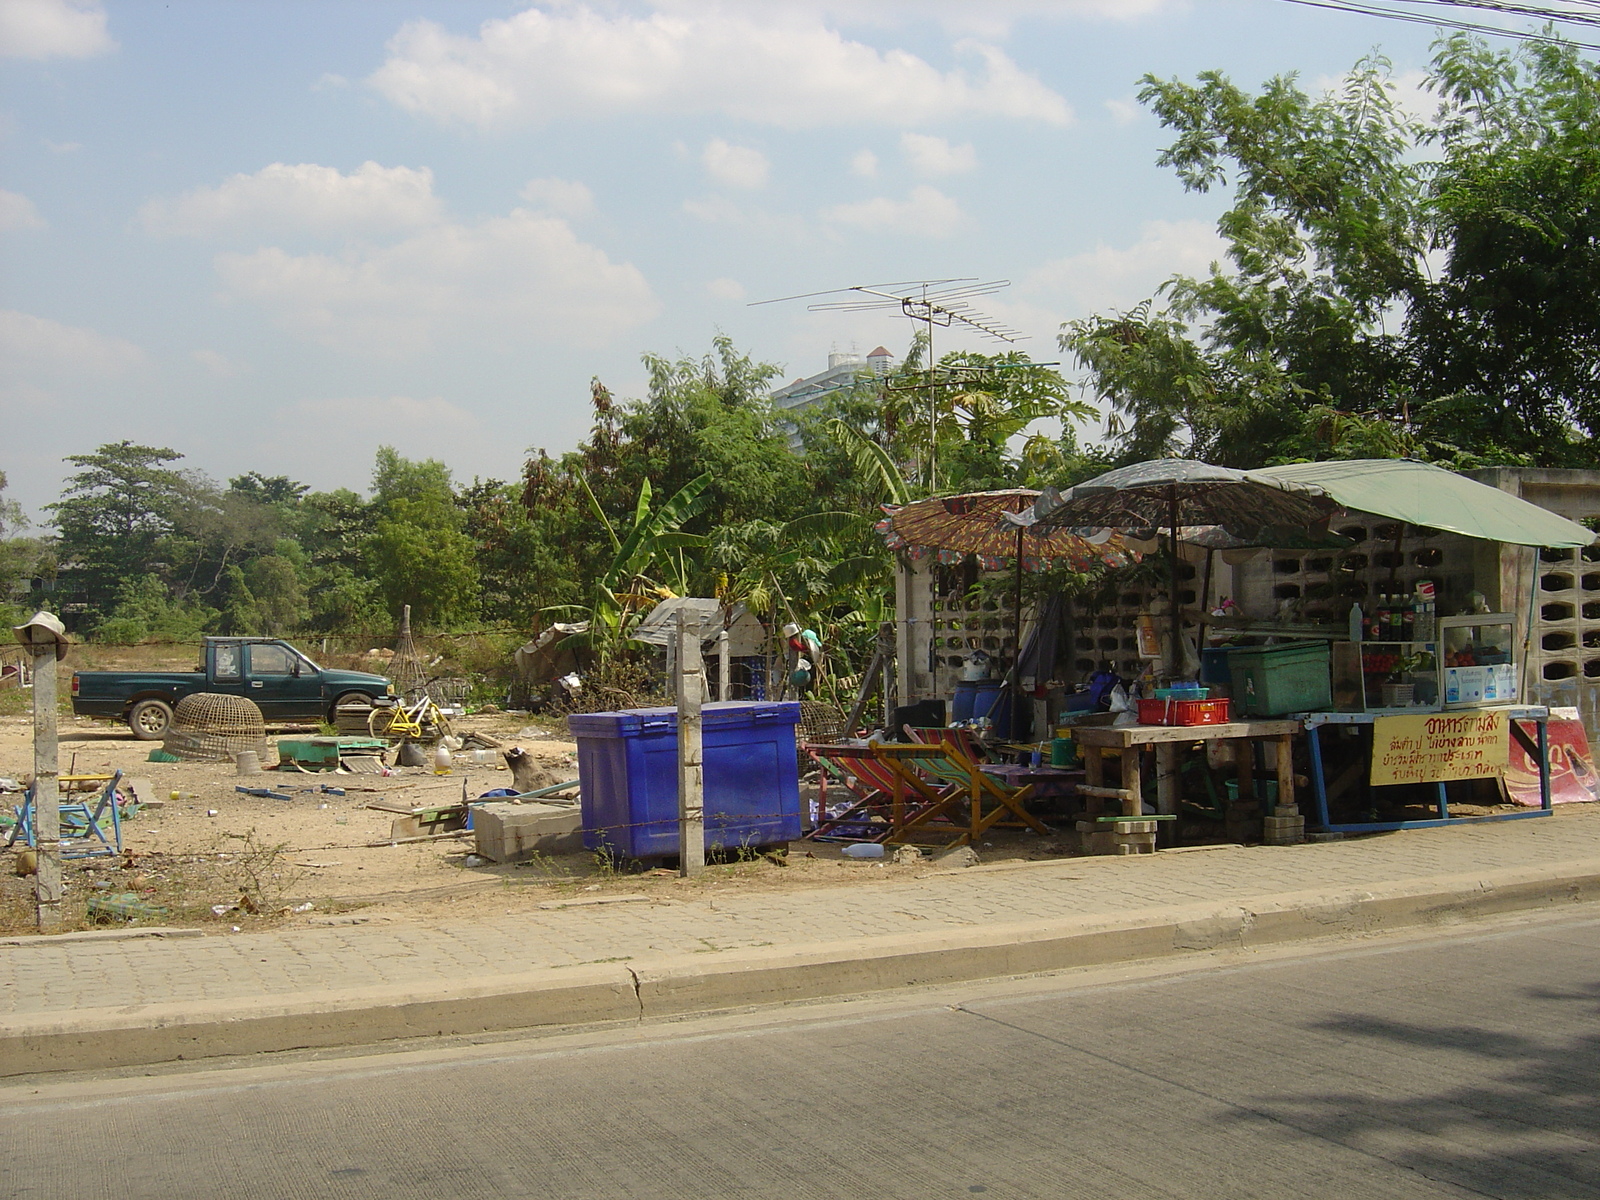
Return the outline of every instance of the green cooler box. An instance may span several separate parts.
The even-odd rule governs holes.
[[[1316,640],[1230,650],[1227,655],[1235,715],[1274,717],[1294,713],[1331,709],[1330,649],[1326,641]]]

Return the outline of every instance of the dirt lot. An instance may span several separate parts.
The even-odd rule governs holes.
[[[65,715],[61,720],[61,770],[85,774],[121,769],[129,777],[150,780],[161,807],[143,810],[124,824],[125,859],[72,860],[64,864],[68,927],[86,927],[85,903],[96,891],[133,892],[168,910],[159,923],[255,927],[268,923],[431,918],[511,913],[562,896],[598,893],[704,892],[821,886],[843,882],[909,878],[927,868],[846,860],[837,845],[796,842],[783,867],[765,859],[716,865],[692,882],[668,872],[621,874],[589,854],[563,856],[534,865],[466,865],[472,838],[389,845],[395,813],[367,807],[372,801],[422,807],[469,797],[511,782],[505,768],[471,764],[438,777],[428,768],[401,769],[396,775],[267,773],[240,779],[231,763],[149,763],[153,743],[136,741],[120,726]],[[538,719],[498,714],[463,719],[457,731],[477,730],[525,748],[561,779],[576,779],[576,745],[552,736],[518,736]],[[32,880],[15,876],[15,853],[0,854],[0,933],[32,930]],[[0,716],[0,777],[21,778],[32,768],[31,718]],[[1060,847],[1036,837],[1002,837],[980,850],[985,861],[1057,856]],[[272,787],[295,797],[287,802],[236,793],[240,785]],[[254,914],[234,908],[243,890],[262,911]],[[324,783],[348,789],[343,798],[315,790]]]

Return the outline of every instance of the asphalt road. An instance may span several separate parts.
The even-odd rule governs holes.
[[[287,1060],[153,1076],[36,1081],[0,1089],[0,1196],[89,1198],[462,1197],[967,1197],[1222,1198],[1600,1197],[1600,918],[1589,912],[1271,958],[1256,956],[1187,971],[1165,966],[940,991],[896,1002],[865,1002],[482,1045],[445,1045],[363,1057]]]

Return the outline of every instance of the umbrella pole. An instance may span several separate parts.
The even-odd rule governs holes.
[[[1014,617],[1013,621],[1014,651],[1012,674],[1011,735],[1012,741],[1020,738],[1022,698],[1021,671],[1022,644],[1021,635],[1022,623],[1023,529],[1019,526],[1017,534],[1014,586]]]
[[[1171,610],[1170,680],[1181,679],[1183,661],[1181,651],[1182,623],[1179,590],[1179,561],[1178,550],[1179,506],[1176,487],[1169,487],[1169,527],[1170,531],[1169,552],[1169,602]]]

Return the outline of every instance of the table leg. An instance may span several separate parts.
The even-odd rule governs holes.
[[[1097,746],[1083,746],[1084,758],[1085,784],[1093,788],[1102,788],[1104,784],[1104,761],[1102,748]],[[1100,815],[1103,810],[1103,800],[1099,795],[1090,794],[1085,796],[1085,815],[1092,819]]]
[[[1278,798],[1270,813],[1275,813],[1276,805],[1294,806],[1296,802],[1295,778],[1293,767],[1293,736],[1286,734],[1276,739]]]
[[[1254,743],[1248,739],[1231,739],[1235,754],[1236,774],[1238,785],[1238,799],[1241,805],[1253,804],[1255,798],[1254,785]]]
[[[1141,749],[1137,746],[1128,746],[1122,750],[1121,775],[1122,785],[1131,795],[1123,801],[1123,816],[1138,817],[1142,815],[1141,760]]]
[[[1175,743],[1166,742],[1157,744],[1155,751],[1157,778],[1157,810],[1159,814],[1177,815],[1179,811],[1178,764],[1179,746]],[[1177,836],[1177,821],[1158,823],[1158,842],[1167,847],[1176,844]]]

